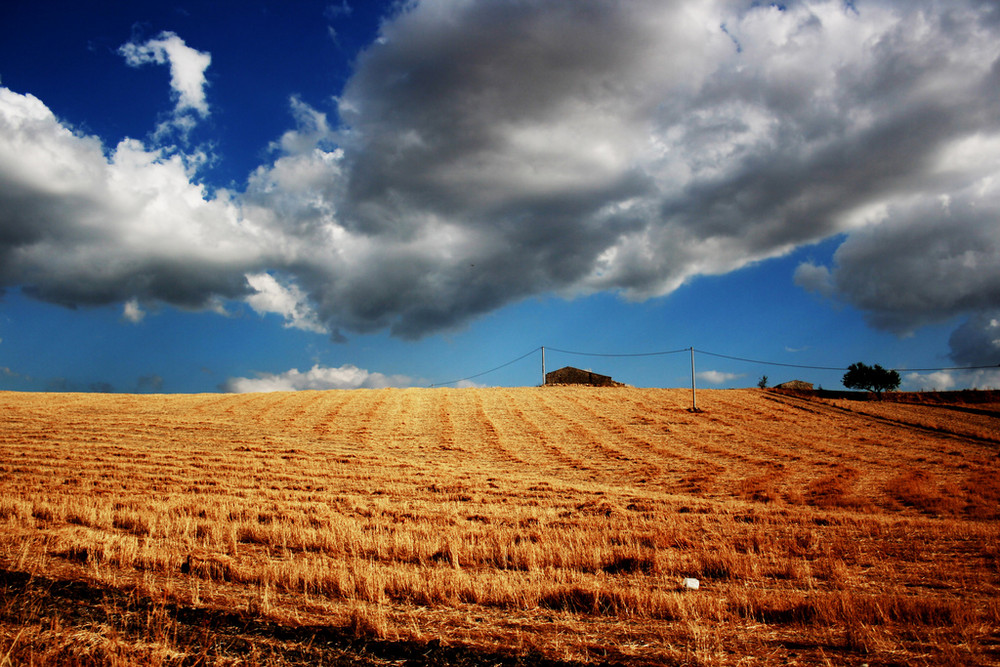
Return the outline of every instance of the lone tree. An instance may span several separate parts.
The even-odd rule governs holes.
[[[894,391],[899,387],[901,380],[897,371],[885,369],[877,364],[870,366],[860,362],[850,365],[841,382],[846,388],[874,392],[879,399],[883,391]]]

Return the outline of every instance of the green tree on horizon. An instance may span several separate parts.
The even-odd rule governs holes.
[[[900,386],[901,379],[897,371],[883,368],[880,364],[869,366],[860,361],[849,366],[842,379],[843,385],[849,389],[855,389],[873,392],[880,399],[884,391],[894,391]]]

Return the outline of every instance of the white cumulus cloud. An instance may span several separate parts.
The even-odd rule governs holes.
[[[745,376],[742,374],[737,374],[711,370],[707,371],[700,371],[696,373],[696,377],[700,380],[707,383],[717,385],[732,382]]]
[[[1000,389],[1000,369],[976,369],[974,370],[952,370],[924,373],[918,372],[902,373],[901,389],[905,391],[949,391],[961,386],[973,389],[986,389],[995,390]]]
[[[239,205],[223,190],[212,196],[194,180],[183,155],[150,148],[136,139],[124,139],[106,153],[99,139],[76,132],[59,121],[39,99],[0,87],[0,286],[22,285],[26,294],[58,304],[85,305],[157,300],[188,308],[207,308],[217,303],[218,298],[241,298],[250,291],[243,275],[262,269],[269,249],[275,246],[266,233],[242,216]]]
[[[169,64],[171,79],[171,87],[176,100],[175,111],[179,113],[189,109],[207,117],[209,110],[205,90],[207,84],[205,73],[211,62],[211,55],[189,47],[179,36],[172,32],[166,31],[156,37],[141,44],[129,42],[120,47],[119,52],[130,66],[137,67],[147,64]]]
[[[122,316],[124,320],[134,324],[141,322],[144,318],[146,314],[137,299],[130,299],[124,304]]]
[[[412,379],[401,375],[387,375],[362,369],[350,364],[334,368],[315,365],[304,373],[295,368],[279,374],[260,373],[256,378],[231,378],[221,387],[224,391],[238,393],[286,391],[347,389],[399,387],[412,386]]]
[[[953,389],[956,385],[957,380],[954,372],[946,371],[938,371],[929,373],[920,373],[914,372],[902,374],[901,388],[904,390],[915,391],[947,391]]]
[[[244,299],[255,311],[261,314],[275,313],[284,317],[287,326],[317,333],[329,333],[326,327],[320,322],[306,297],[295,283],[283,284],[269,273],[259,273],[246,275],[247,283],[256,291]]]

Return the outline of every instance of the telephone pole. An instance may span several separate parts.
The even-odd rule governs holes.
[[[695,363],[694,358],[694,349],[692,345],[690,349],[691,365],[691,377],[692,399],[692,411],[697,413],[696,394]]]

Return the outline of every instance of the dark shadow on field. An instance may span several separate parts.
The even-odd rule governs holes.
[[[871,392],[831,390],[821,389],[813,390],[770,388],[765,391],[770,393],[807,399],[812,398],[858,401],[880,401],[888,403],[912,404],[928,407],[932,407],[1000,418],[1000,411],[990,408],[981,408],[972,406],[986,404],[995,405],[1000,404],[1000,390],[975,390],[912,392],[884,392],[879,399]]]
[[[109,664],[128,656],[95,654],[90,646],[57,641],[58,646],[33,646],[30,631],[22,636],[20,630],[35,627],[45,631],[59,627],[61,636],[68,636],[79,628],[110,635],[124,646],[150,640],[151,621],[168,627],[169,644],[187,654],[178,663],[171,659],[169,664],[198,665],[237,661],[241,664],[276,665],[383,666],[387,664],[438,667],[478,667],[482,666],[513,667],[536,665],[543,667],[576,667],[579,663],[550,660],[536,654],[487,653],[460,646],[446,646],[439,642],[394,641],[354,637],[349,629],[326,626],[291,627],[235,611],[157,603],[136,591],[122,590],[79,581],[61,581],[0,568],[0,626],[16,627],[14,642],[0,644],[0,653],[6,653],[9,665],[36,663],[40,654],[61,664]]]

